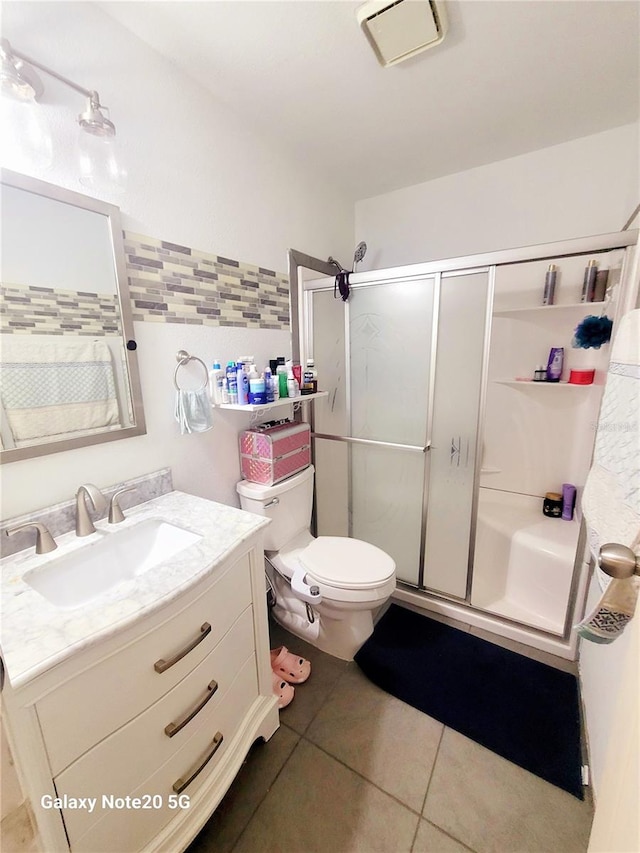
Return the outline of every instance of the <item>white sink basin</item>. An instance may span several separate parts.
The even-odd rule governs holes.
[[[101,540],[91,542],[75,551],[25,573],[24,581],[52,603],[61,609],[73,609],[95,599],[124,581],[134,579],[161,562],[165,561],[201,539],[199,535],[159,519],[148,519],[133,526],[105,534]]]

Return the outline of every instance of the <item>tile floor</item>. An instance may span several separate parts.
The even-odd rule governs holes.
[[[591,804],[577,799],[489,751],[377,688],[362,675],[356,664],[340,661],[314,649],[274,624],[271,630],[271,647],[283,644],[312,661],[312,674],[308,682],[297,687],[293,703],[281,712],[281,727],[267,744],[256,744],[225,798],[187,853],[359,853],[464,853],[581,853],[587,849],[592,816]]]

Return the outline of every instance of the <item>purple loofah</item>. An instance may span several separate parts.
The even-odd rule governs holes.
[[[598,349],[610,340],[613,323],[607,316],[598,316],[589,315],[583,319],[581,323],[576,327],[571,345],[575,348],[593,348]]]

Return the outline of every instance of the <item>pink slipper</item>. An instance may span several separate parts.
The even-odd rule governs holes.
[[[296,684],[301,683],[307,680],[310,674],[311,666],[310,662],[289,652],[285,645],[271,650],[271,664],[273,672],[281,678],[290,683]]]
[[[272,683],[274,695],[278,697],[278,708],[282,709],[291,703],[294,697],[294,688],[282,679],[274,672],[272,672]]]

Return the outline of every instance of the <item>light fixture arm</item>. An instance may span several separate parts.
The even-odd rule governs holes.
[[[54,78],[83,95],[90,98],[94,96],[99,103],[99,99],[95,91],[87,89],[74,82],[53,70],[21,52],[14,49],[4,37],[1,41],[2,50],[7,56],[17,58],[26,63],[37,68],[46,74]]]

